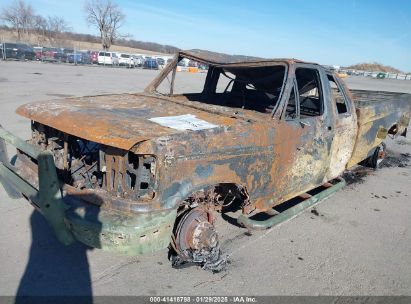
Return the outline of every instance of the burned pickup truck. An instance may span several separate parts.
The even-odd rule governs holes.
[[[17,113],[31,120],[32,137],[26,142],[0,127],[0,179],[9,196],[15,198],[24,197],[45,216],[61,242],[68,245],[76,239],[90,246],[130,254],[145,254],[170,247],[172,263],[195,262],[211,269],[221,262],[218,236],[214,225],[215,215],[235,207],[243,211],[237,222],[249,228],[271,227],[280,216],[274,208],[293,198],[312,196],[309,191],[320,186],[331,189],[341,182],[339,178],[345,169],[360,164],[376,167],[385,154],[383,140],[388,136],[406,135],[411,113],[411,98],[408,94],[354,90],[350,92],[336,75],[320,65],[287,59],[267,60],[232,57],[209,52],[192,50],[179,52],[142,93],[102,95],[26,104],[18,108]],[[179,63],[184,57],[208,67],[205,73],[178,73]],[[6,142],[17,147],[17,155],[11,161],[7,155]],[[188,81],[199,80],[188,87],[178,84],[182,76]],[[253,216],[265,213],[272,217],[258,222]]]

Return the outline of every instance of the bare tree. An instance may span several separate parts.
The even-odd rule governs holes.
[[[47,41],[48,25],[47,19],[40,15],[36,15],[34,16],[33,25],[33,32],[38,35],[36,35],[37,43],[40,45]]]
[[[47,35],[50,40],[54,40],[60,38],[64,32],[71,30],[71,28],[65,20],[64,18],[56,16],[52,16],[51,18],[49,15],[48,20],[48,35]]]
[[[16,0],[8,7],[3,9],[1,13],[0,18],[13,28],[17,32],[18,40],[20,40],[23,34],[28,34],[31,29],[33,25],[34,16],[34,12],[32,7],[30,4],[26,4],[23,0]]]
[[[116,39],[120,37],[119,29],[123,24],[125,16],[121,11],[117,4],[111,2],[111,0],[88,0],[85,5],[86,19],[89,24],[94,26],[98,28],[100,32],[100,36],[103,49],[109,49]]]
[[[40,15],[35,15],[33,19],[33,31],[37,34],[37,38],[39,43],[43,43],[47,41],[51,44],[53,44],[57,38],[58,39],[62,38],[62,34],[70,30],[71,29],[67,22],[66,22],[64,18],[56,16],[49,16],[46,18]]]

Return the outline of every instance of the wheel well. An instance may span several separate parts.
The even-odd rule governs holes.
[[[228,203],[231,204],[235,202],[240,204],[249,198],[248,192],[245,186],[234,183],[220,183],[212,185],[207,185],[198,188],[189,194],[179,205],[181,206],[189,204],[197,204],[209,202],[213,202],[217,206],[223,206]]]

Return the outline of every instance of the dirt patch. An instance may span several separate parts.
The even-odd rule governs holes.
[[[411,154],[409,153],[405,153],[395,154],[391,152],[389,152],[385,159],[381,162],[380,166],[381,168],[388,167],[406,167],[410,161],[411,159]]]

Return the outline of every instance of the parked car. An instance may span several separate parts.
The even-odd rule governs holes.
[[[67,62],[67,58],[68,54],[70,54],[74,53],[74,50],[72,49],[61,48],[57,50],[56,57],[57,61],[62,62]]]
[[[159,57],[158,59],[157,57],[157,62],[159,66],[164,66],[165,64],[165,60],[164,59]]]
[[[114,66],[119,65],[119,59],[116,53],[114,52],[108,52],[101,51],[98,55],[98,64],[106,65],[110,65]]]
[[[188,63],[188,67],[198,67],[198,62],[194,61],[195,60],[190,60]]]
[[[338,77],[343,78],[349,77],[348,76],[348,75],[345,71],[341,71],[336,73]]]
[[[51,47],[44,47],[42,51],[41,58],[42,61],[58,61],[58,57],[62,57],[60,56],[57,53],[59,52],[57,48]]]
[[[135,66],[135,64],[134,57],[128,54],[121,53],[119,56],[119,64],[120,66],[124,66],[132,68],[136,67]]]
[[[186,67],[187,65],[187,61],[185,60],[180,60],[177,64],[177,66],[182,67]]]
[[[79,51],[77,52],[68,54],[67,57],[67,61],[68,63],[85,64],[91,64],[92,62],[90,52],[84,51]]]
[[[90,55],[91,59],[91,63],[94,64],[98,64],[98,53],[100,52],[95,51],[91,51]]]
[[[43,48],[44,47],[36,46],[38,47],[33,47],[33,49],[35,53],[36,60],[41,60],[41,56]]]
[[[379,79],[385,79],[387,77],[387,73],[381,72],[377,74],[376,78]]]
[[[66,62],[67,60],[67,54],[71,53],[75,50],[71,49],[68,49],[52,47],[46,47],[42,49],[41,59],[42,61],[59,62]]]
[[[135,63],[136,66],[141,67],[144,63],[144,58],[140,55],[133,55]]]
[[[36,54],[34,51],[33,47],[30,46],[26,44],[18,43],[3,43],[5,44],[0,44],[0,58],[9,59],[30,60],[35,60],[36,58]]]
[[[147,59],[144,63],[143,68],[146,69],[153,69],[158,70],[159,68],[159,64],[158,66],[157,60],[153,59]]]

